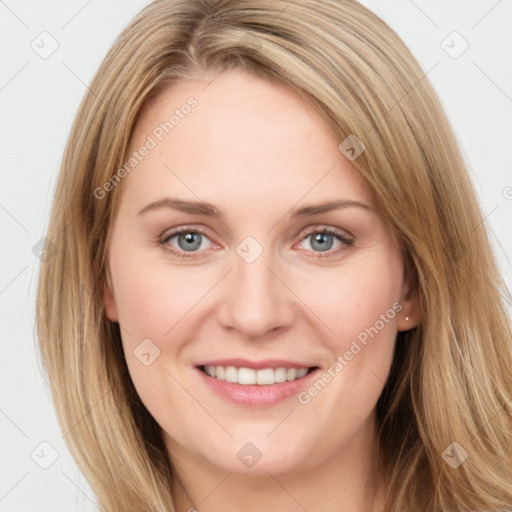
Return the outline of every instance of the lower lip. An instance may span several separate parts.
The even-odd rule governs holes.
[[[211,377],[198,368],[195,368],[200,374],[206,384],[214,391],[223,397],[234,403],[246,406],[261,407],[272,406],[293,395],[297,394],[307,386],[316,376],[319,369],[315,369],[300,379],[269,385],[243,385],[236,383],[232,383]]]

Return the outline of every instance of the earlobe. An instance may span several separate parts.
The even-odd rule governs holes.
[[[408,279],[405,279],[400,302],[402,309],[397,318],[397,327],[398,331],[406,331],[417,327],[420,323],[422,314],[418,291],[417,289],[412,290]]]
[[[405,315],[401,313],[401,316],[398,318],[397,323],[397,330],[400,331],[406,331],[415,328],[419,323],[419,322],[416,317],[415,317],[411,315]]]
[[[416,306],[416,297],[412,297],[401,302],[403,309],[399,314],[397,318],[397,331],[406,331],[414,328],[418,326],[420,322],[421,318],[421,313]]]
[[[118,315],[117,308],[113,294],[109,285],[106,282],[104,285],[104,304],[107,317],[110,321],[114,322],[118,322]]]

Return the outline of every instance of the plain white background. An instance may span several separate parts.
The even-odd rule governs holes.
[[[116,37],[130,20],[149,1],[131,0],[123,2],[82,0],[39,2],[0,0],[0,48],[1,56],[0,91],[0,159],[1,163],[0,214],[2,241],[0,273],[1,354],[0,437],[1,441],[0,512],[29,512],[98,511],[93,493],[68,452],[57,423],[49,391],[43,381],[39,367],[34,330],[35,296],[39,262],[32,249],[45,234],[52,197],[64,146],[79,103],[101,61]],[[508,287],[512,284],[511,254],[512,184],[512,60],[510,56],[511,42],[512,2],[508,0],[414,0],[363,0],[364,4],[378,14],[396,30],[417,57],[442,100],[460,141],[486,217],[486,224],[493,233],[494,246]],[[57,49],[49,56],[43,55],[57,44]],[[453,59],[467,44],[468,49]]]

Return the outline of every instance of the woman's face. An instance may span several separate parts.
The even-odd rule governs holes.
[[[138,152],[121,184],[122,193],[113,228],[108,260],[113,289],[106,289],[105,303],[109,319],[120,323],[125,356],[133,382],[144,404],[162,428],[171,457],[191,456],[196,460],[234,473],[277,474],[314,466],[336,456],[356,457],[370,445],[375,406],[388,375],[397,331],[413,327],[414,320],[404,321],[415,312],[405,279],[402,256],[386,223],[376,213],[372,196],[325,123],[307,107],[291,89],[255,78],[241,71],[225,71],[212,82],[182,82],[165,91],[147,107],[138,121],[128,154]],[[336,202],[337,208],[321,207]]]

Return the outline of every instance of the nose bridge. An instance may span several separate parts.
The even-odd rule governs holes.
[[[234,258],[234,267],[230,275],[227,293],[221,316],[221,322],[226,326],[234,327],[248,337],[262,337],[267,332],[292,321],[292,307],[287,289],[274,273],[275,260],[271,248],[265,248],[252,237],[247,237],[237,246]]]

